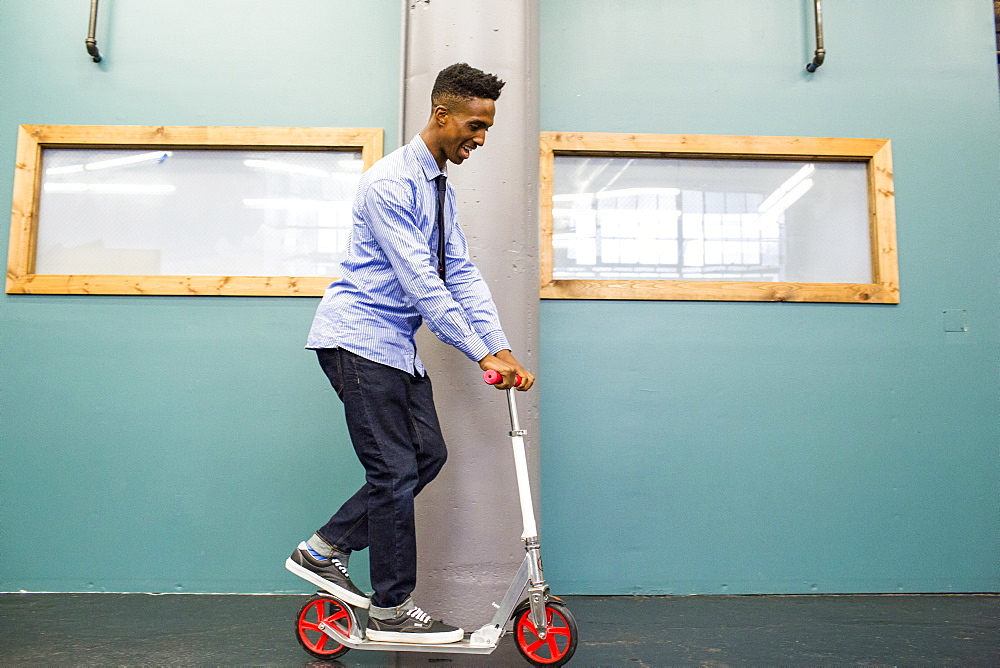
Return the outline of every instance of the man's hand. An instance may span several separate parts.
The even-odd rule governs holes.
[[[483,371],[492,369],[500,373],[504,380],[494,386],[498,389],[505,390],[515,386],[515,377],[520,376],[522,380],[520,385],[515,388],[520,391],[526,391],[532,387],[535,377],[519,363],[509,350],[502,350],[493,355],[488,355],[478,362]]]

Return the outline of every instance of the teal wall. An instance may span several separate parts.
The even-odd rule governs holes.
[[[303,342],[318,299],[30,296],[0,294],[0,591],[306,591],[281,565],[295,544],[328,518],[333,501],[352,492],[362,479],[333,394]],[[7,1],[0,7],[0,167],[0,210],[9,210],[18,124],[119,124],[383,127],[388,151],[395,147],[398,113],[400,8],[398,1],[124,0],[101,2],[98,44],[106,60],[94,65],[85,52],[89,1]],[[2,233],[0,256],[6,257],[7,235]]]
[[[813,76],[802,71],[812,52],[811,0],[544,0],[541,4],[543,130],[877,137],[893,140],[902,298],[899,306],[650,302],[542,302],[542,493],[547,576],[560,593],[662,593],[892,591],[997,591],[1000,307],[997,300],[1000,120],[990,0],[843,0],[825,5],[828,62]],[[31,296],[0,295],[0,591],[306,591],[280,565],[288,553],[360,479],[333,396],[303,344],[316,299]],[[383,127],[388,150],[394,148],[398,106],[400,7],[397,1],[102,1],[98,40],[106,62],[93,65],[84,51],[88,2],[5,1],[0,13],[0,210],[8,210],[18,123],[327,126]],[[966,309],[969,333],[945,334],[942,310]]]
[[[896,306],[746,303],[544,301],[542,305],[542,477],[547,576],[561,591],[579,593],[915,592],[1000,590],[1000,464],[1000,333],[998,214],[1000,123],[991,2],[984,0],[840,0],[824,4],[826,63],[812,76],[803,70],[813,51],[812,0],[629,0],[547,0],[542,3],[541,130],[890,138],[893,146],[902,303]],[[944,309],[966,309],[970,331],[946,335],[941,318]]]

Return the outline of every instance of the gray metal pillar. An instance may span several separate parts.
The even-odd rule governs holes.
[[[449,165],[449,177],[458,195],[458,218],[468,238],[473,259],[489,284],[515,357],[538,374],[538,7],[537,0],[413,0],[405,2],[402,142],[407,142],[423,128],[430,114],[430,92],[438,71],[459,61],[498,75],[506,84],[497,103],[496,121],[485,142],[463,165]],[[417,499],[418,583],[414,599],[431,614],[473,630],[493,617],[491,602],[500,600],[524,555],[504,393],[483,385],[479,366],[423,329],[416,343],[433,379],[436,403],[449,450],[449,460],[442,473]],[[538,388],[517,395],[523,428],[527,428],[529,465],[538,509]]]

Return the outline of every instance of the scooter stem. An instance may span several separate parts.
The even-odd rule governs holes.
[[[548,595],[548,588],[543,577],[540,553],[540,547],[535,520],[523,438],[527,431],[520,429],[513,387],[507,390],[508,407],[510,416],[512,441],[522,516],[523,526],[522,538],[525,544],[526,554],[522,569],[528,568],[527,594],[530,606],[530,617],[537,630],[539,638],[544,640],[547,636],[549,625],[545,605]],[[487,370],[484,374],[484,382],[494,385],[502,381],[502,377],[496,370]],[[520,384],[521,378],[517,376],[515,386]],[[524,576],[519,572],[518,581]],[[505,600],[510,598],[510,591]]]
[[[512,439],[512,443],[523,525],[522,539],[537,538],[538,534],[535,519],[523,437],[527,432],[520,428],[513,389],[507,389],[507,395],[511,426],[510,435]]]

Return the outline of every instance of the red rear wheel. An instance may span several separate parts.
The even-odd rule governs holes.
[[[308,599],[299,612],[296,623],[296,638],[306,652],[319,659],[333,659],[346,653],[350,648],[339,643],[318,628],[324,622],[345,636],[349,636],[352,629],[352,616],[346,604],[330,596],[318,594]]]
[[[569,661],[576,649],[578,634],[576,622],[569,610],[562,603],[549,601],[544,607],[549,628],[545,638],[540,638],[538,630],[530,618],[530,608],[525,607],[515,614],[514,628],[518,649],[525,659],[536,666],[560,666]]]

